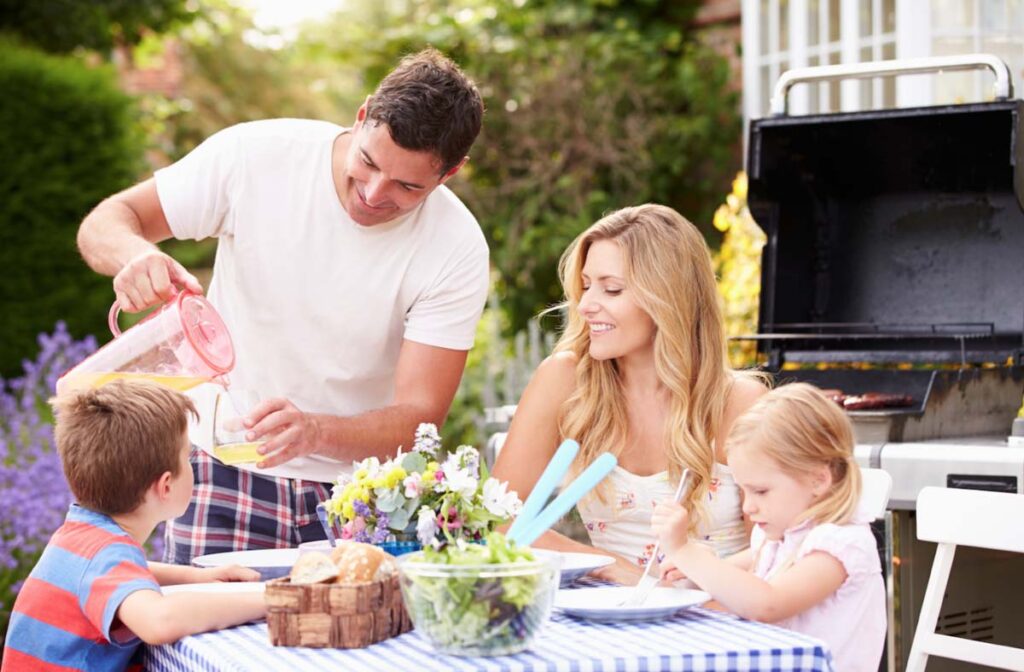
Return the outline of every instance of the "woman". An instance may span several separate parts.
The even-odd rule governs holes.
[[[649,525],[654,504],[671,498],[684,468],[690,469],[693,486],[688,500],[695,514],[694,533],[723,557],[746,548],[750,534],[742,518],[740,493],[726,465],[723,442],[733,421],[767,391],[755,376],[732,371],[727,364],[724,328],[710,255],[700,231],[670,207],[650,204],[618,210],[594,224],[574,241],[559,262],[568,322],[554,353],[539,366],[521,399],[493,473],[526,499],[562,438],[573,437],[582,446],[568,477],[574,477],[604,451],[616,455],[619,466],[578,507],[594,547],[548,532],[536,545],[563,551],[594,552],[594,548],[613,556],[617,562],[595,573],[602,578],[628,584],[637,582],[655,542]]]

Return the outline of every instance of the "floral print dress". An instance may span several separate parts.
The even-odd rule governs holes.
[[[650,523],[655,503],[672,499],[677,484],[670,482],[667,471],[645,476],[637,475],[617,466],[608,476],[611,486],[607,502],[602,502],[595,496],[585,498],[577,506],[593,546],[631,559],[642,567],[648,563],[656,541]],[[748,547],[749,539],[742,518],[740,493],[728,466],[716,463],[713,468],[706,509],[711,523],[698,527],[698,538],[713,548],[719,557],[727,557]]]

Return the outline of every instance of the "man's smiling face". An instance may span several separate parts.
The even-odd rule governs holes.
[[[363,226],[373,226],[391,221],[404,215],[419,206],[436,187],[444,183],[458,168],[441,175],[439,158],[430,152],[408,150],[396,145],[387,126],[363,118],[363,109],[353,131],[344,162],[343,183],[340,190],[342,205],[354,221]]]

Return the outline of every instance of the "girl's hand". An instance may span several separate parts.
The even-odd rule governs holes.
[[[661,549],[668,557],[686,545],[688,539],[689,517],[688,511],[680,504],[667,502],[656,504],[653,512],[651,522],[652,530],[659,538],[661,545]]]

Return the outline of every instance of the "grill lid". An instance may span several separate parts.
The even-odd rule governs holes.
[[[786,361],[813,362],[1023,363],[1024,349],[1024,149],[1021,142],[1023,102],[1016,100],[977,104],[754,120],[751,124],[748,161],[750,210],[768,236],[762,259],[762,288],[757,341],[774,369]]]

